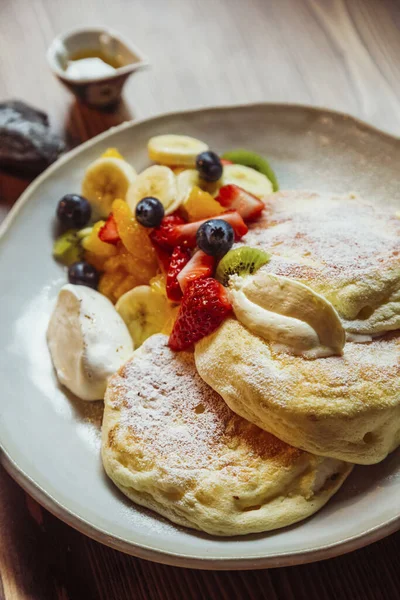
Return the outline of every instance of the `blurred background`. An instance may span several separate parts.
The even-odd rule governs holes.
[[[0,0],[0,100],[18,99],[46,112],[54,131],[62,136],[71,147],[127,119],[139,119],[163,112],[205,106],[267,101],[311,104],[347,112],[395,134],[400,131],[400,69],[398,59],[400,52],[400,3],[390,0],[224,0]],[[71,29],[91,26],[111,27],[137,46],[149,59],[150,69],[133,75],[124,87],[123,100],[114,111],[106,113],[91,109],[75,101],[74,97],[55,77],[46,61],[46,52],[55,36]],[[15,178],[3,173],[0,177],[0,215],[4,213],[4,202],[13,203],[24,189],[28,176]]]
[[[266,101],[310,103],[352,113],[388,130],[399,129],[400,115],[398,100],[400,85],[398,57],[400,53],[400,3],[391,0],[175,0],[0,0],[0,99],[11,98],[21,99],[47,111],[57,131],[67,127],[79,137],[82,126],[72,98],[53,76],[46,62],[46,50],[56,35],[72,28],[97,25],[110,27],[123,34],[149,57],[151,69],[132,77],[125,90],[126,116],[140,118],[166,111],[174,111],[196,106]],[[99,125],[94,123],[87,133],[95,133]]]

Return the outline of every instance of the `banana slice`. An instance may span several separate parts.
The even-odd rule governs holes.
[[[263,174],[247,166],[236,164],[224,166],[222,178],[222,185],[233,184],[239,186],[258,197],[262,197],[271,194],[273,191],[273,186],[269,179]]]
[[[186,202],[192,191],[194,186],[198,187],[214,196],[216,196],[221,185],[221,182],[207,182],[200,178],[198,171],[195,169],[187,169],[178,174],[177,178],[177,198],[179,207],[182,203]]]
[[[135,349],[139,347],[147,338],[156,333],[161,333],[170,317],[170,306],[168,301],[165,296],[155,291],[148,285],[142,285],[134,288],[120,297],[115,307],[118,312],[127,326],[133,340]]]
[[[119,158],[113,157],[102,157],[90,164],[85,173],[82,185],[82,195],[90,202],[95,218],[100,217],[108,217],[111,210],[112,202],[117,198],[125,198],[128,189],[130,185],[135,179],[137,175],[135,169],[125,161]]]
[[[196,162],[197,155],[208,150],[208,145],[197,139],[188,136],[176,135],[159,135],[151,138],[148,143],[148,153],[151,160],[167,165],[176,166],[183,166],[194,167]]]
[[[180,203],[177,197],[177,189],[176,178],[172,170],[168,166],[155,165],[146,169],[138,175],[136,179],[129,188],[126,196],[126,200],[133,214],[135,214],[136,206],[140,200],[147,196],[151,196],[157,198],[163,204],[166,215],[170,214],[176,210]]]

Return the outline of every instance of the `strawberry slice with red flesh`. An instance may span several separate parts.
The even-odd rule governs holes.
[[[185,222],[182,218],[176,215],[170,215],[163,218],[161,223],[159,227],[155,229],[151,232],[150,237],[155,246],[163,249],[170,253],[175,244],[169,244],[169,240],[178,225],[184,224]]]
[[[169,347],[173,350],[177,351],[184,350],[191,348],[193,344],[214,331],[230,313],[232,308],[227,295],[226,289],[216,280],[212,278],[202,278],[196,280],[189,284],[184,294],[180,308],[169,339]]]
[[[98,237],[99,237],[101,241],[111,244],[116,245],[121,239],[119,235],[116,222],[112,213],[110,213],[104,225],[100,229],[98,233]]]
[[[250,220],[258,218],[265,207],[264,203],[258,198],[237,185],[231,184],[220,187],[218,196],[216,199],[224,207],[235,210],[246,220]]]
[[[153,241],[153,246],[155,251],[157,260],[161,271],[164,275],[167,275],[171,259],[171,255],[170,251],[167,251],[159,246],[155,243]]]
[[[200,221],[189,223],[177,224],[169,222],[164,222],[170,217],[166,217],[161,223],[160,227],[154,230],[151,235],[153,240],[163,248],[174,247],[178,245],[182,245],[191,248],[196,247],[196,234],[199,226],[211,219],[205,219]],[[235,240],[238,241],[241,237],[247,233],[248,229],[242,218],[237,211],[228,211],[220,215],[213,217],[213,219],[221,219],[230,223],[234,230],[235,234]]]
[[[184,292],[190,283],[197,279],[212,276],[214,272],[216,260],[213,256],[207,255],[204,251],[198,250],[180,272],[177,277],[177,280],[180,286],[180,289]]]
[[[177,246],[174,250],[170,259],[169,267],[167,272],[166,285],[166,290],[168,299],[174,302],[179,302],[182,297],[182,291],[178,279],[181,272],[189,262],[191,257],[191,252],[188,248]]]

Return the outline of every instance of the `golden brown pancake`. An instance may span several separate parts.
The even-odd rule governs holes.
[[[102,457],[106,472],[122,492],[135,502],[157,512],[178,524],[205,531],[211,534],[227,536],[266,531],[292,524],[311,515],[323,506],[339,488],[353,467],[339,460],[321,458],[290,446],[234,414],[220,397],[198,376],[192,353],[174,353],[167,347],[167,336],[155,335],[148,339],[126,364],[110,380],[106,395],[102,435]]]
[[[393,209],[367,202],[353,195],[345,196],[322,195],[303,191],[287,191],[274,194],[265,199],[266,209],[259,220],[252,224],[242,243],[269,251],[273,254],[272,261],[263,270],[297,280],[309,286],[329,300],[338,312],[347,331],[358,334],[376,334],[400,328],[400,220],[395,214]]]
[[[270,343],[253,334],[235,319],[228,319],[212,334],[196,344],[195,356],[197,369],[202,378],[220,395],[235,412],[293,446],[321,455],[361,464],[378,463],[400,444],[400,332],[394,332],[365,344],[348,342],[344,347],[342,356],[332,356],[310,360],[288,353],[275,351]]]

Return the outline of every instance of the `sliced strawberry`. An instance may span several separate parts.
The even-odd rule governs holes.
[[[258,198],[237,185],[231,184],[220,187],[218,197],[216,198],[222,206],[238,211],[241,216],[246,220],[250,220],[255,219],[260,216],[261,213],[265,207],[264,203]]]
[[[159,228],[153,230],[151,237],[155,242],[164,248],[173,247],[179,245],[183,245],[190,248],[196,247],[196,234],[199,226],[210,219],[205,219],[190,223],[176,224],[166,220],[172,217],[165,217]],[[235,233],[235,240],[238,240],[247,233],[248,229],[242,218],[237,211],[227,211],[226,213],[213,217],[213,219],[221,219],[226,221],[232,225]]]
[[[189,284],[184,294],[180,308],[169,339],[169,345],[171,349],[176,351],[188,349],[196,342],[213,332],[229,314],[232,308],[227,295],[226,289],[216,280],[212,278],[202,278],[196,280]]]
[[[167,251],[159,246],[159,245],[153,242],[153,246],[156,254],[157,260],[161,271],[165,276],[167,273],[169,268],[171,257],[170,251]]]
[[[101,241],[111,244],[116,245],[121,239],[119,235],[116,222],[112,213],[111,212],[107,219],[107,220],[103,226],[99,231],[98,236]]]
[[[166,286],[166,290],[168,299],[174,302],[179,302],[182,296],[181,288],[178,279],[181,272],[189,262],[191,257],[191,252],[188,248],[177,246],[174,250],[171,257],[167,273]]]
[[[229,165],[234,164],[233,162],[227,159],[225,159],[221,158],[220,161],[222,165]]]
[[[198,250],[180,272],[177,277],[181,290],[184,292],[190,283],[197,279],[212,276],[214,271],[216,259],[212,256],[208,255],[202,251]]]
[[[168,243],[170,239],[173,235],[173,233],[178,225],[184,224],[185,222],[182,218],[176,215],[170,215],[163,218],[161,224],[158,228],[154,229],[150,235],[151,240],[160,247],[170,252],[172,247],[177,244]]]

